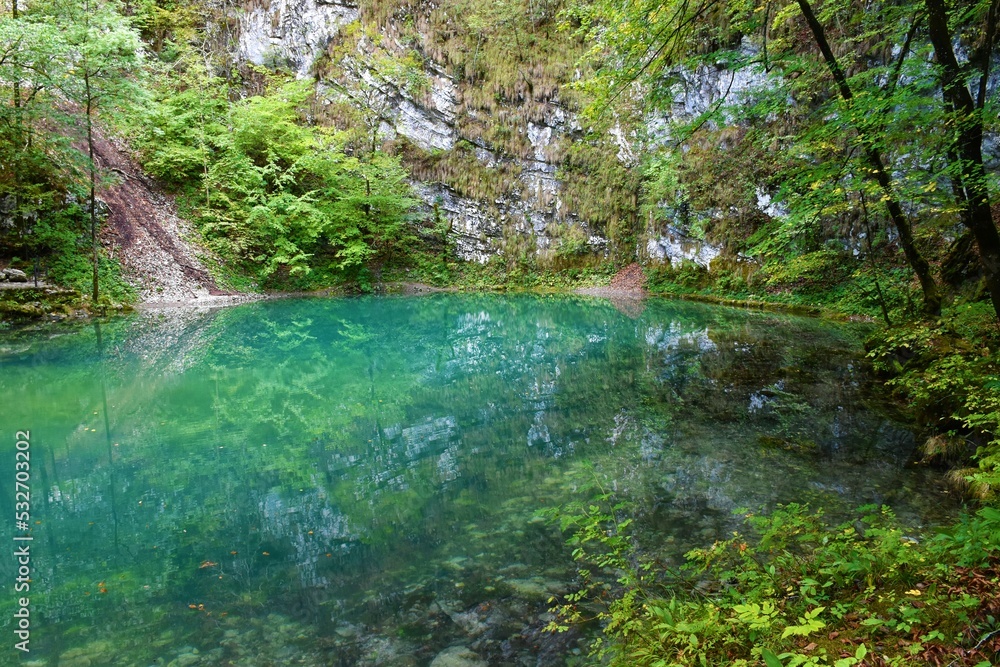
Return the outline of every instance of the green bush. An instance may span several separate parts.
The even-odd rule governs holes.
[[[411,196],[406,173],[397,159],[379,152],[358,156],[346,154],[340,135],[306,123],[311,85],[274,79],[268,93],[229,103],[221,80],[189,74],[165,89],[142,139],[146,167],[184,191],[184,210],[197,224],[207,245],[260,284],[297,290],[349,281],[361,284],[377,275],[385,263],[402,262],[415,244],[415,213],[417,201]]]
[[[658,667],[696,665],[847,666],[861,664],[877,645],[879,665],[920,665],[934,663],[945,655],[962,657],[961,664],[988,666],[1000,650],[996,629],[1000,600],[998,559],[1000,552],[1000,510],[985,508],[935,537],[921,541],[901,526],[888,508],[864,507],[851,520],[831,524],[823,513],[798,504],[780,507],[767,516],[744,511],[748,532],[687,553],[683,565],[673,571],[662,566],[661,554],[638,552],[627,507],[606,493],[593,500],[547,514],[570,532],[569,544],[579,565],[580,590],[563,598],[554,609],[559,616],[548,628],[557,632],[592,619],[599,621],[604,635],[593,644],[593,655],[605,664]]]

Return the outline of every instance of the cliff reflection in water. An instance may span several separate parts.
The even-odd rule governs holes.
[[[37,628],[37,657],[62,664],[271,664],[295,658],[305,664],[425,664],[449,647],[494,665],[523,659],[557,665],[582,641],[577,635],[543,635],[548,597],[570,590],[572,562],[559,533],[534,517],[537,510],[571,501],[596,479],[636,503],[641,542],[663,550],[669,560],[738,526],[731,510],[797,500],[839,508],[886,501],[911,522],[928,517],[912,489],[934,483],[925,473],[906,467],[913,445],[911,434],[866,405],[855,332],[815,321],[656,300],[625,311],[597,299],[435,295],[418,298],[275,301],[204,313],[154,313],[100,325],[55,336],[23,333],[0,337],[0,393],[18,398],[0,405],[0,423],[32,429]]]

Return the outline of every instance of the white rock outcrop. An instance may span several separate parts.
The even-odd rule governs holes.
[[[240,35],[237,55],[241,59],[259,65],[286,65],[301,78],[310,75],[315,60],[344,26],[361,18],[357,4],[348,0],[333,2],[329,0],[265,0],[264,4],[245,11],[240,18]]]
[[[646,251],[650,259],[662,262],[668,262],[673,266],[679,266],[685,261],[689,261],[709,269],[712,261],[721,254],[721,249],[706,242],[686,236],[679,230],[669,227],[662,235],[648,239]]]

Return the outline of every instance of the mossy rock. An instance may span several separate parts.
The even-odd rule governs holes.
[[[780,450],[797,454],[814,456],[819,454],[821,450],[818,444],[814,441],[802,438],[791,439],[767,435],[758,435],[758,442],[763,448],[771,450]]]
[[[80,306],[81,296],[77,291],[73,290],[47,287],[30,288],[0,290],[0,313],[6,313],[36,317],[55,311],[64,312]]]

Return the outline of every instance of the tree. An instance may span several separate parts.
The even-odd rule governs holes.
[[[916,247],[910,223],[895,194],[890,174],[878,145],[879,138],[868,136],[864,126],[855,127],[864,155],[870,169],[869,175],[879,186],[883,194],[882,199],[899,235],[899,241],[908,262],[920,282],[923,292],[925,313],[932,316],[939,315],[941,310],[941,297],[927,261]],[[797,0],[798,4],[842,98],[849,106],[853,106],[855,99],[847,78],[831,48],[823,28],[807,0]]]
[[[939,69],[944,100],[948,111],[948,127],[954,137],[948,151],[956,197],[962,221],[974,235],[987,286],[995,311],[1000,319],[1000,237],[991,211],[989,190],[982,154],[984,109],[986,102],[987,83],[997,36],[997,24],[1000,11],[1000,0],[977,4],[985,11],[985,24],[977,57],[981,62],[975,96],[965,81],[976,78],[963,71],[953,50],[948,7],[943,0],[925,0],[929,37],[933,45]]]
[[[88,156],[89,220],[92,262],[92,299],[95,304],[99,297],[99,253],[97,213],[97,198],[98,170],[94,124],[98,110],[107,107],[124,107],[140,90],[131,77],[139,73],[143,58],[139,36],[119,10],[116,0],[52,0],[46,11],[56,27],[60,30],[65,46],[65,72],[55,83],[67,98],[82,107]]]
[[[45,26],[34,21],[32,16],[25,16],[15,0],[9,15],[0,16],[0,79],[10,91],[10,107],[4,105],[2,117],[4,127],[15,150],[24,151],[31,146],[31,123],[34,119],[34,107],[38,104],[58,58],[60,38]]]
[[[948,10],[947,0],[908,0],[871,4],[845,0],[763,2],[759,0],[631,0],[624,2],[577,3],[569,13],[579,30],[595,43],[590,58],[599,68],[586,84],[602,112],[641,97],[650,109],[670,108],[676,83],[693,70],[721,68],[765,79],[775,92],[757,90],[763,105],[741,100],[717,104],[673,134],[677,146],[688,143],[692,132],[754,118],[754,129],[770,131],[769,146],[786,150],[783,159],[787,166],[824,160],[827,182],[811,181],[813,192],[799,190],[783,202],[793,210],[799,202],[827,198],[816,210],[858,209],[860,200],[844,199],[844,191],[858,186],[837,181],[864,178],[878,188],[872,199],[881,201],[898,234],[896,240],[923,290],[926,314],[940,313],[941,296],[929,262],[918,249],[913,221],[957,210],[960,218],[975,234],[990,294],[1000,314],[1000,264],[1000,238],[990,217],[990,189],[981,154],[986,83],[997,35],[998,1],[982,0]],[[944,206],[936,182],[943,177],[954,183],[955,202]],[[974,48],[967,64],[956,59],[951,43],[957,38]],[[822,148],[811,155],[804,153],[801,137],[823,135]],[[928,39],[938,60],[938,81],[928,88],[933,72],[927,64]],[[950,139],[943,141],[928,128],[944,129]],[[811,37],[811,44],[800,39],[804,29]],[[793,172],[781,177],[802,183]]]
[[[38,254],[46,243],[39,233],[39,225],[64,205],[63,201],[74,165],[67,146],[58,133],[51,131],[52,125],[60,125],[65,117],[53,106],[53,97],[48,94],[53,79],[61,69],[63,46],[61,36],[34,7],[26,11],[14,1],[9,12],[0,16],[0,83],[8,103],[0,104],[0,200],[13,225],[5,241],[8,249],[21,256]],[[49,127],[39,128],[44,121]]]
[[[170,183],[189,195],[185,198],[210,247],[262,281],[286,285],[293,280],[301,287],[314,286],[314,282],[358,278],[364,269],[378,270],[382,263],[414,241],[409,224],[415,203],[400,162],[377,151],[352,157],[344,149],[352,138],[342,133],[306,123],[312,92],[312,82],[290,82],[274,76],[266,93],[229,104],[219,87],[191,72],[179,81],[188,88],[165,94],[150,116],[154,124],[142,142],[147,167],[160,176],[171,174]],[[202,194],[211,191],[211,202]],[[199,96],[201,90],[214,92]]]

